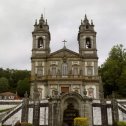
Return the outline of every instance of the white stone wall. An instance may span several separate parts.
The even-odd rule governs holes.
[[[48,125],[48,107],[41,107],[40,110],[40,120],[39,121],[40,125]]]
[[[21,121],[21,116],[22,110],[19,110],[19,111],[5,121],[3,125],[10,125],[14,126],[14,125],[17,121]]]
[[[17,105],[19,105],[14,103],[19,103],[19,104],[23,101],[21,100],[0,100],[0,110],[3,110],[13,108],[17,106]]]
[[[107,114],[108,124],[111,125],[113,124],[112,119],[112,109],[111,108],[107,108]]]
[[[93,124],[96,125],[102,125],[101,114],[101,108],[99,107],[93,107]]]
[[[5,104],[7,105],[0,105],[0,110],[3,110],[12,108],[18,106],[15,104],[16,105],[11,105],[7,104],[9,105]]]
[[[123,112],[122,110],[126,111],[125,105],[122,105],[120,103],[118,103],[118,106],[121,107],[118,109],[118,113],[119,113],[119,121],[126,121],[126,113]],[[121,109],[123,109],[121,110]]]
[[[29,108],[28,115],[28,123],[33,123],[33,108]]]
[[[122,112],[119,108],[118,110],[119,116],[119,121],[126,121],[126,113]]]

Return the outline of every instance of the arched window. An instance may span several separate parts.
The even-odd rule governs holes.
[[[63,63],[62,66],[62,74],[63,76],[67,76],[68,74],[68,67],[67,63]]]
[[[43,38],[41,37],[39,38],[38,39],[38,48],[43,48],[44,46]]]
[[[52,76],[56,76],[56,65],[52,65],[52,71],[51,69],[52,73]]]
[[[91,39],[90,38],[86,38],[86,48],[91,48]]]
[[[86,29],[89,29],[89,25],[86,25]]]
[[[73,67],[73,75],[77,76],[78,74],[78,67],[79,66],[75,65]]]
[[[40,24],[40,28],[42,28],[42,24]]]
[[[87,69],[87,74],[88,76],[92,76],[93,74],[93,67],[92,66],[88,66]]]
[[[41,67],[38,67],[37,70],[37,76],[43,76],[44,73],[42,65]]]

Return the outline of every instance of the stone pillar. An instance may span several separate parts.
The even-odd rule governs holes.
[[[22,113],[21,122],[28,122],[28,112],[29,106],[28,108],[29,101],[28,96],[26,91],[25,96],[24,100],[23,98],[22,107]]]
[[[53,125],[51,126],[57,126],[58,119],[56,118],[58,118],[57,115],[57,103],[55,99],[53,102]]]
[[[102,122],[102,126],[108,126],[107,112],[107,108],[105,99],[102,99],[101,102],[101,110]]]
[[[33,101],[34,99],[33,112],[33,126],[39,126],[40,112],[40,103],[39,96],[40,96],[38,91],[36,83],[35,82],[34,91],[34,97]]]
[[[118,104],[116,98],[115,100],[115,96],[113,92],[112,106],[112,111],[113,123],[119,121],[118,107]]]
[[[34,101],[33,114],[33,126],[39,126],[39,122],[40,114],[40,102],[37,100]]]
[[[61,109],[60,104],[61,106],[60,102],[61,103],[60,99],[57,99],[57,125],[60,126],[61,126]]]
[[[83,108],[82,112],[84,112],[84,115],[80,115],[82,116],[90,118],[89,119],[89,126],[92,126],[93,125],[93,121],[92,116],[93,115],[92,112],[92,101],[93,99],[86,96],[87,94],[87,92],[84,86],[83,95]]]
[[[52,98],[48,98],[49,103],[48,110],[48,125],[51,126],[52,126]]]
[[[83,106],[82,113],[84,113],[80,116],[84,117],[88,117],[89,121],[89,126],[92,126],[92,121],[93,123],[92,116],[92,98],[85,97],[83,101]]]
[[[56,97],[52,98],[49,99],[49,126],[60,126],[60,104],[59,99],[56,95]]]

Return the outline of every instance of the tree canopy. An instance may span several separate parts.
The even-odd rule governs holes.
[[[22,97],[24,97],[24,95],[27,91],[28,95],[30,92],[30,86],[29,79],[28,78],[24,78],[26,79],[20,80],[18,81],[17,90],[18,95]]]
[[[121,45],[116,45],[112,47],[111,52],[110,50],[109,55],[105,62],[101,65],[100,72],[100,73],[102,77],[103,84],[105,97],[110,96],[111,96],[111,95],[113,91],[115,92],[117,96],[122,97],[126,97],[126,51],[123,45],[119,44]]]
[[[2,78],[4,78],[4,82],[6,78],[6,83],[8,83],[8,86],[5,85],[7,84],[3,84],[1,81],[0,83],[2,83],[0,86],[2,86],[0,88],[0,92],[4,92],[7,91],[7,89],[11,92],[16,93],[18,85],[19,85],[19,81],[21,81],[27,78],[28,80],[30,78],[30,71],[26,70],[16,70],[7,68],[7,69],[0,68],[0,78]],[[27,89],[27,92],[29,92],[29,88],[28,90],[26,86],[25,92]],[[2,87],[4,86],[4,90]],[[2,80],[0,79],[2,82],[3,80],[3,79]],[[30,83],[28,81],[26,82]],[[9,90],[8,88],[9,87]]]
[[[9,87],[8,79],[4,77],[1,77],[0,80],[0,93],[3,92],[8,91]]]

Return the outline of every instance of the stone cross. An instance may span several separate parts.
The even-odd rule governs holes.
[[[65,43],[68,41],[65,40],[61,42],[64,42],[64,46],[65,48]]]

